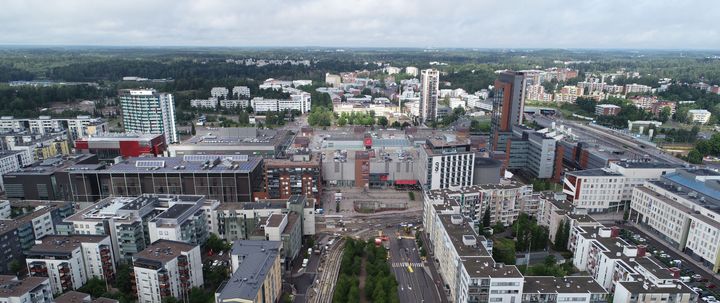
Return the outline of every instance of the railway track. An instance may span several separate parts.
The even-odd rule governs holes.
[[[342,258],[343,249],[345,244],[344,240],[340,240],[336,245],[336,248],[331,250],[331,253],[326,256],[325,265],[316,288],[318,290],[318,294],[313,298],[312,302],[317,303],[331,303],[332,301],[334,288],[339,274],[339,270]]]

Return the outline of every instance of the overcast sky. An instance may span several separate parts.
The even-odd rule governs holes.
[[[720,49],[720,17],[717,0],[464,0],[237,0],[231,1],[209,0],[122,0],[118,1],[86,0],[0,0],[0,44],[107,45],[131,46],[310,46],[349,47],[468,47],[491,48],[660,48],[683,49]]]

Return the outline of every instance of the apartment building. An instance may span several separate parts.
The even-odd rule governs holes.
[[[421,186],[431,190],[448,188],[452,186],[468,186],[473,184],[473,176],[475,153],[471,150],[469,140],[459,139],[453,135],[446,134],[442,137],[436,137],[427,139],[424,145],[419,149],[419,158],[416,163],[417,167],[416,171]]]
[[[258,235],[265,236],[264,224],[266,225],[269,217],[275,214],[287,214],[294,213],[299,215],[298,221],[300,225],[301,231],[303,236],[315,234],[315,214],[316,200],[302,195],[298,195],[285,199],[278,199],[258,200],[257,202],[239,203],[225,203],[221,204],[213,211],[212,216],[215,221],[212,227],[212,232],[229,241],[253,239],[252,238]],[[292,226],[286,234],[291,234]],[[282,229],[281,233],[286,232]]]
[[[664,109],[665,108],[669,108],[671,116],[672,115],[676,113],[676,111],[677,103],[672,101],[659,101],[653,104],[652,105],[650,110],[657,118]]]
[[[29,154],[22,151],[14,151],[0,150],[0,176],[4,176],[5,174],[19,170],[22,166],[31,164],[29,163],[23,163],[29,160]],[[0,190],[5,191],[4,181],[3,183],[4,177],[3,180],[0,180]]]
[[[585,209],[589,212],[598,212],[615,211],[625,208],[631,199],[633,188],[640,186],[646,181],[660,178],[665,175],[673,172],[682,166],[676,164],[656,162],[641,162],[623,161],[621,162],[611,162],[607,168],[590,169],[566,172],[563,181],[563,191],[567,196],[567,200],[571,202],[576,208]]]
[[[190,100],[190,106],[194,108],[200,108],[213,109],[217,108],[218,104],[218,98],[212,97],[211,98],[205,99],[194,99]]]
[[[215,303],[248,302],[279,302],[282,292],[282,274],[280,262],[280,241],[235,241],[231,250],[232,276],[218,288],[215,294]]]
[[[613,104],[598,104],[600,105],[596,105],[595,112],[596,115],[601,116],[615,116],[620,113],[621,107]]]
[[[624,92],[625,94],[636,93],[648,93],[652,92],[652,87],[644,85],[634,83],[632,84],[626,84],[624,88]]]
[[[565,194],[545,191],[537,195],[539,200],[539,206],[536,218],[538,222],[538,225],[547,227],[549,232],[549,238],[552,243],[555,243],[556,232],[561,225],[563,225],[571,220],[565,216],[573,212],[573,205],[565,199]]]
[[[303,155],[295,155],[288,159],[271,159],[265,160],[264,171],[265,189],[269,198],[276,199],[286,199],[294,195],[303,195],[319,199],[322,187],[322,178],[320,156],[319,154],[305,154]]]
[[[444,294],[452,302],[535,302],[540,299],[548,300],[543,302],[557,302],[557,298],[567,298],[572,301],[605,302],[608,292],[590,277],[570,277],[558,278],[559,282],[549,277],[524,277],[515,266],[495,262],[491,256],[492,242],[477,234],[469,221],[459,214],[460,206],[454,201],[437,204],[431,201],[426,201],[426,211],[423,221],[429,241],[428,246],[434,254],[433,259],[445,284]]]
[[[200,246],[188,243],[166,240],[158,240],[132,258],[133,272],[133,287],[138,297],[138,302],[161,303],[167,298],[173,297],[182,301],[188,298],[191,287],[202,287],[204,282],[203,277],[201,254]]]
[[[49,280],[47,277],[30,277],[20,280],[14,275],[0,275],[0,302],[5,303],[49,303],[54,302]]]
[[[619,238],[619,228],[615,227],[609,228],[599,225],[592,226],[573,226],[571,230],[570,248],[573,253],[573,265],[582,271],[586,271],[606,290],[614,293],[614,303],[646,302],[655,301],[680,302],[696,302],[699,295],[679,280],[679,268],[666,268],[658,260],[646,255],[646,247],[642,245],[634,246]]]
[[[533,193],[532,185],[526,185],[514,182],[503,184],[472,185],[449,189],[426,190],[424,194],[426,201],[426,205],[442,204],[450,201],[454,201],[460,206],[460,214],[475,226],[481,224],[485,211],[489,208],[492,225],[496,224],[499,222],[506,226],[511,225],[518,217],[520,213],[526,213],[532,216],[537,215],[539,210],[539,199],[538,195]]]
[[[75,235],[61,236],[49,235],[35,241],[35,245],[26,252],[26,263],[31,277],[45,277],[49,278],[52,291],[57,294],[80,288],[91,278],[97,278],[105,280],[110,280],[114,278],[116,272],[115,265],[115,259],[111,247],[110,237],[101,235]]]
[[[692,110],[688,110],[688,116],[691,122],[696,123],[705,124],[709,121],[711,116],[711,112],[707,110],[703,109],[690,109]]]
[[[106,121],[101,118],[95,118],[85,115],[81,115],[74,118],[53,118],[50,116],[41,116],[37,118],[16,118],[12,116],[4,116],[0,117],[0,133],[5,133],[12,132],[17,133],[26,132],[30,134],[43,135],[55,133],[66,130],[71,140],[80,137],[93,135],[97,133],[107,132],[109,128]]]
[[[11,209],[14,208],[18,211],[30,209],[31,211],[22,215],[0,220],[0,247],[2,250],[2,256],[0,256],[0,273],[15,274],[11,269],[11,264],[15,261],[21,261],[25,259],[24,252],[28,251],[35,243],[35,239],[39,239],[45,236],[55,234],[63,218],[69,215],[74,211],[72,203],[66,202],[59,202],[49,203],[22,201],[11,201]]]
[[[250,105],[256,113],[272,112],[276,112],[288,110],[296,110],[304,114],[311,110],[311,98],[309,93],[304,92],[297,94],[292,94],[288,100],[274,99],[266,99],[262,97],[256,97],[250,100]]]
[[[30,134],[25,132],[21,133],[5,133],[1,135],[4,137],[4,150],[22,151],[21,162],[22,166],[26,166],[38,161],[42,161],[54,157],[68,155],[71,153],[71,144],[70,146],[67,130],[46,134]]]
[[[246,86],[234,86],[232,90],[232,94],[235,99],[250,99],[251,94],[250,89]]]
[[[181,195],[142,195],[133,197],[108,197],[66,218],[65,222],[72,224],[75,233],[86,235],[110,235],[113,253],[118,259],[123,258],[129,259],[134,255],[142,251],[155,240],[164,239],[181,241],[201,245],[208,236],[208,228],[213,222],[212,213],[219,203],[215,200],[208,200],[203,196]]]
[[[420,98],[419,103],[419,115],[418,119],[419,123],[423,124],[431,121],[435,121],[438,117],[439,86],[440,78],[440,71],[433,69],[421,70]]]
[[[720,173],[705,169],[679,169],[675,172],[666,175],[657,180],[651,180],[633,190],[630,215],[632,220],[654,232],[669,244],[677,248],[715,272],[720,272],[720,220],[717,213],[720,208]]]
[[[174,99],[172,94],[166,93],[160,93],[151,89],[142,89],[136,90],[124,89],[119,91],[119,100],[122,112],[123,124],[125,132],[134,132],[156,134],[164,134],[166,143],[170,144],[178,142],[175,116]]]
[[[226,99],[230,92],[226,87],[213,87],[212,89],[211,87],[210,93],[213,98],[220,99]]]

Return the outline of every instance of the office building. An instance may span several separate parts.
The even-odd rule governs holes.
[[[286,148],[290,145],[292,138],[292,133],[286,130],[259,129],[252,127],[242,127],[240,128],[223,128],[210,130],[206,132],[201,132],[182,143],[170,145],[168,149],[170,156],[201,155],[239,155],[258,156],[268,158],[274,158],[279,155],[283,155]]]
[[[558,141],[562,136],[550,130],[546,129],[538,131],[519,125],[514,125],[511,129],[511,136],[504,135],[505,145],[508,148],[504,151],[493,151],[492,155],[503,159],[505,168],[520,172],[532,178],[551,179],[559,181],[563,171],[562,163],[563,147],[557,144]]]
[[[322,179],[320,156],[319,154],[312,155],[308,154],[306,155],[295,155],[290,159],[268,159],[264,161],[265,189],[269,198],[276,199],[286,199],[294,195],[303,195],[315,198],[320,199]]]
[[[493,108],[492,113],[490,146],[492,151],[506,151],[507,147],[506,144],[507,138],[512,135],[512,125],[522,125],[524,108],[526,79],[524,73],[520,72],[502,72],[494,84],[495,94],[493,98]]]
[[[58,156],[34,163],[31,165],[2,175],[3,182],[5,186],[6,196],[11,199],[34,200],[59,200],[72,201],[72,194],[69,176],[66,169],[77,165],[83,168],[92,168],[100,165],[96,155],[88,154],[78,155]]]
[[[7,303],[49,303],[54,302],[49,280],[47,277],[29,277],[21,280],[14,275],[0,275],[0,302]]]
[[[243,155],[186,155],[182,157],[145,158],[130,158],[109,167],[104,166],[94,167],[76,166],[67,168],[71,185],[72,200],[78,202],[94,202],[110,196],[138,196],[144,194],[204,195],[209,199],[225,202],[243,202],[252,201],[254,193],[263,192],[262,158]]]
[[[123,258],[129,259],[134,255],[143,250],[151,243],[161,239],[186,242],[198,245],[204,243],[208,235],[208,229],[213,223],[212,213],[219,204],[216,200],[207,200],[204,196],[181,195],[143,195],[134,197],[112,197],[106,198],[66,218],[65,222],[72,224],[74,233],[86,235],[109,235],[111,240],[113,253],[118,259]]]
[[[175,115],[174,102],[173,95],[168,93],[160,93],[151,89],[147,89],[133,90],[125,89],[119,91],[119,100],[122,112],[123,124],[125,132],[135,132],[153,134],[164,134],[166,144],[178,143]]]
[[[162,303],[165,299],[173,297],[181,301],[189,298],[190,290],[194,287],[202,287],[204,282],[203,277],[201,254],[200,246],[181,242],[166,240],[158,240],[150,245],[144,250],[133,256],[132,261],[134,275],[132,277],[135,291],[139,302]]]
[[[439,93],[440,71],[433,69],[421,70],[420,98],[419,103],[419,114],[418,121],[422,124],[437,120],[438,113],[437,112],[438,109]]]
[[[11,213],[21,213],[20,215],[0,220],[0,242],[3,246],[3,254],[0,258],[0,273],[7,274],[17,274],[11,268],[13,261],[22,262],[25,258],[24,252],[28,251],[35,243],[35,239],[38,239],[48,235],[52,235],[58,232],[63,219],[73,213],[74,209],[72,204],[68,202],[12,201],[10,203]],[[29,213],[22,213],[29,211]]]
[[[627,209],[627,204],[631,201],[633,188],[643,185],[646,181],[657,179],[678,169],[681,165],[657,162],[640,162],[625,161],[610,163],[609,167],[566,172],[563,181],[563,193],[567,194],[567,199],[576,208],[585,209],[589,212],[595,212],[618,211],[622,209]]]
[[[110,237],[101,235],[77,235],[59,236],[49,235],[35,241],[35,245],[26,252],[26,263],[31,277],[49,277],[52,291],[57,294],[80,288],[91,278],[97,278],[105,280],[110,280],[114,278],[116,272],[115,265],[115,259],[111,247]]]
[[[475,161],[475,153],[471,151],[469,140],[463,139],[459,139],[453,135],[446,135],[443,137],[439,137],[428,139],[419,151],[419,161],[416,162],[418,166],[417,172],[420,184],[427,189],[443,189],[456,186],[468,186],[473,184],[473,173]]]
[[[601,116],[615,116],[620,113],[621,107],[618,106],[613,104],[598,104],[600,105],[596,105],[595,112],[596,115]]]
[[[274,241],[235,241],[231,252],[232,276],[220,286],[215,294],[215,303],[244,302],[279,302],[282,292],[282,273],[280,263],[280,242]]]
[[[89,137],[80,138],[75,141],[76,152],[93,154],[97,155],[99,161],[113,163],[117,157],[127,158],[130,157],[151,156],[155,157],[162,156],[167,148],[164,135],[159,134],[109,133],[104,133]]]
[[[505,184],[494,184],[465,186],[453,189],[424,190],[425,206],[449,203],[452,199],[459,207],[459,213],[473,226],[479,226],[482,222],[485,211],[490,210],[491,226],[500,223],[507,227],[512,224],[522,212],[532,216],[537,215],[540,207],[539,195],[533,193],[532,185],[528,185],[513,182]],[[425,212],[431,211],[426,208]]]

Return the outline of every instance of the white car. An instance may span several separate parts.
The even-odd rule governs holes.
[[[706,302],[713,302],[717,301],[714,296],[705,296],[707,297],[702,297],[702,300]]]

